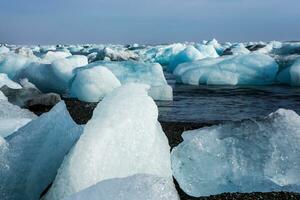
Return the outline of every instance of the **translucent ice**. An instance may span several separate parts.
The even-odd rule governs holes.
[[[1,56],[0,54],[0,73],[6,73],[9,77],[9,78],[13,79],[21,70],[25,68],[30,64],[30,60],[24,56],[12,53],[8,53],[10,54],[5,54],[5,56]]]
[[[182,63],[195,61],[198,60],[205,58],[205,56],[198,50],[194,47],[194,46],[190,45],[176,55],[172,60],[168,68],[169,71],[173,71],[176,67],[178,65]]]
[[[0,46],[0,54],[4,54],[9,52],[10,51],[9,48],[8,48],[5,46]]]
[[[172,154],[172,164],[173,174],[183,190],[190,195],[195,196],[204,196],[217,194],[227,192],[258,192],[281,191],[289,191],[300,192],[300,116],[293,111],[289,110],[279,109],[279,110],[262,119],[254,120],[249,120],[204,128],[183,133],[183,142],[173,149]]]
[[[201,53],[203,55],[206,57],[209,57],[214,58],[219,57],[218,52],[217,54],[216,50],[213,45],[212,45],[196,44],[195,46]]]
[[[186,45],[179,43],[173,43],[175,44],[166,45],[162,45],[151,47],[145,50],[145,52],[142,52],[142,57],[144,57],[144,60],[148,60],[147,61],[160,63],[162,65],[169,65],[170,63],[178,53],[186,48]]]
[[[0,168],[0,200],[39,199],[41,194],[49,185],[53,180],[64,157],[79,137],[82,132],[82,127],[77,125],[72,119],[69,114],[64,103],[60,102],[49,112],[42,115],[6,138],[8,145],[8,150],[2,155],[6,160],[5,167]]]
[[[111,71],[119,80],[121,84],[132,83],[141,83],[150,85],[149,94],[156,100],[172,100],[173,96],[172,92],[172,88],[168,85],[164,75],[163,70],[160,64],[156,63],[147,63],[132,61],[113,62],[109,61],[100,61],[89,64],[83,68],[105,67]]]
[[[21,108],[12,104],[5,100],[0,100],[0,137],[6,137],[16,131],[21,127],[23,126],[32,120],[36,118],[36,115],[29,111],[25,109],[21,109]]]
[[[297,59],[294,64],[289,67],[286,68],[281,71],[280,72],[277,77],[277,79],[279,82],[288,84],[294,86],[300,86],[300,59]]]
[[[44,54],[41,56],[43,64],[44,63],[49,64],[56,60],[62,59],[73,55],[68,52],[60,51],[48,51],[48,52]]]
[[[229,55],[238,55],[249,54],[250,52],[245,46],[243,43],[238,43],[234,45],[233,45],[224,51],[223,54],[224,56],[224,54]]]
[[[72,83],[71,90],[71,95],[78,98],[79,100],[87,102],[97,102],[102,99],[105,95],[112,91],[121,85],[120,81],[118,80],[112,72],[105,67],[94,67],[94,68],[79,70],[76,75]]]
[[[177,81],[182,82],[186,84],[197,85],[201,84],[214,85],[259,85],[272,84],[275,80],[276,74],[278,70],[278,65],[273,58],[267,55],[255,53],[251,53],[246,55],[226,56],[221,57],[213,59],[205,59],[189,63],[184,63],[180,65],[175,69],[174,73],[177,77]]]
[[[111,200],[164,200],[179,200],[178,195],[173,183],[170,179],[163,178],[151,175],[142,174],[138,174],[124,178],[116,178],[102,181],[93,186],[92,186],[66,198],[66,200],[96,200],[100,199]]]
[[[17,80],[26,78],[27,79],[32,83],[40,90],[45,93],[50,92],[63,93],[67,90],[67,86],[64,83],[54,72],[51,64],[44,64],[38,63],[34,62],[36,63],[32,63],[28,66],[22,70],[16,78]]]
[[[61,87],[67,88],[70,80],[74,77],[75,74],[73,72],[74,69],[88,64],[88,60],[86,56],[80,55],[76,55],[57,60],[53,62],[52,61],[51,68],[52,70],[54,75],[58,78],[63,86]]]
[[[130,176],[136,174],[144,173],[166,178],[172,180],[172,174],[170,164],[170,147],[167,139],[158,121],[158,110],[156,105],[152,98],[147,95],[148,86],[139,84],[127,84],[116,89],[105,97],[97,106],[94,111],[92,119],[85,125],[84,132],[79,140],[69,154],[68,154],[59,170],[55,180],[45,199],[51,200],[62,199],[93,185],[103,180]]]
[[[20,85],[17,83],[8,78],[7,74],[1,73],[0,74],[0,88],[6,85],[8,87],[14,89],[18,89],[22,88],[21,85]]]

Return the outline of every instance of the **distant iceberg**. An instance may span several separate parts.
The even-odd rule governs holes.
[[[132,61],[123,61],[119,62],[105,61],[97,61],[81,68],[79,68],[75,71],[80,71],[92,68],[97,68],[104,67],[111,71],[120,82],[122,85],[128,83],[139,83],[146,84],[150,86],[149,92],[150,96],[156,100],[173,100],[173,94],[171,86],[169,86],[165,78],[161,65],[157,63],[147,63]]]
[[[255,53],[250,53],[252,54],[225,56],[221,57],[212,59],[212,58],[203,59],[198,61],[188,63],[184,63],[178,66],[174,71],[178,81],[186,84],[197,85],[201,84],[210,85],[262,85],[273,84],[275,80],[278,69],[278,65],[274,59],[267,55]]]

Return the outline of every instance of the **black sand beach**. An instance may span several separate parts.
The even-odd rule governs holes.
[[[191,197],[183,192],[180,188],[175,179],[174,181],[181,200],[300,200],[300,194],[295,193],[281,192],[259,193],[226,193],[218,195],[206,197],[201,197],[197,198],[195,197]],[[160,122],[165,133],[168,138],[171,148],[177,146],[182,140],[181,135],[183,131],[191,130],[207,126],[214,125],[212,124],[195,123],[185,122],[170,122],[160,121]],[[81,124],[86,124],[92,116],[93,111],[97,104],[98,103],[87,103],[83,102],[73,99],[64,99],[70,114],[76,123]],[[28,108],[33,112],[38,115],[40,115],[50,110],[52,107],[40,106],[39,105]]]

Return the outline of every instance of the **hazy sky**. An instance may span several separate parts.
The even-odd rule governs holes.
[[[164,43],[178,41],[200,41],[204,39],[216,38],[221,41],[288,40],[300,40],[300,0],[105,0],[0,0],[0,42],[20,44],[46,44],[69,43],[135,43]]]

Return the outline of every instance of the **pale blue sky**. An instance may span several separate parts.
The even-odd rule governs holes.
[[[300,0],[294,0],[150,0],[36,0],[0,0],[0,42],[20,44],[46,44],[69,43],[144,43],[165,43],[177,41],[200,41],[204,39],[216,38],[221,41],[300,40]]]

